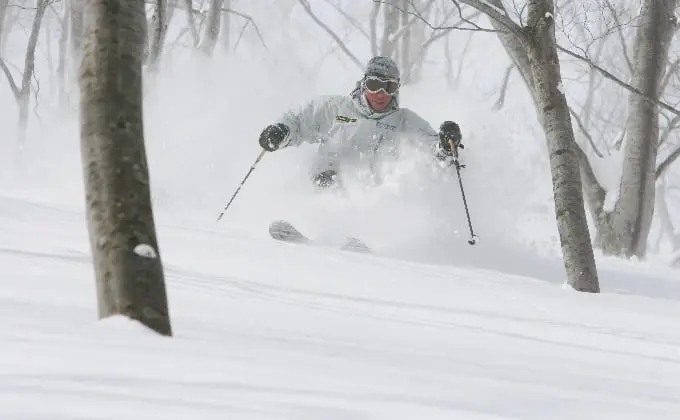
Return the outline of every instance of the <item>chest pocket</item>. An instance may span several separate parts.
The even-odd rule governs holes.
[[[334,145],[334,147],[338,150],[351,145],[352,141],[350,141],[356,137],[356,134],[360,127],[361,123],[358,118],[340,115],[337,115],[333,121],[332,125],[328,133],[328,142]]]
[[[374,131],[377,142],[372,145],[374,149],[374,154],[379,154],[385,156],[396,155],[398,150],[397,127],[389,121],[377,120],[373,123],[375,124]]]

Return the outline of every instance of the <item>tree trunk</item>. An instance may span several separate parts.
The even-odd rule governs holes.
[[[49,95],[51,100],[54,96],[55,81],[54,78],[55,74],[53,54],[52,50],[51,39],[53,35],[51,30],[50,21],[49,17],[46,17],[43,24],[44,28],[45,53],[47,64],[47,66],[49,81],[50,90]]]
[[[568,284],[577,291],[599,293],[599,281],[589,233],[583,199],[583,191],[580,177],[579,156],[582,152],[576,145],[567,102],[563,90],[555,39],[554,4],[553,0],[528,0],[528,26],[523,28],[510,20],[500,0],[459,0],[486,14],[490,17],[503,45],[522,75],[536,106],[538,118],[545,132],[549,154],[557,224]]]
[[[369,26],[370,38],[371,52],[372,56],[376,56],[379,54],[377,32],[377,24],[378,16],[380,9],[382,3],[378,1],[373,0],[373,5],[369,17]]]
[[[81,148],[85,181],[88,224],[95,269],[100,318],[120,314],[138,321],[162,335],[172,335],[162,265],[156,236],[150,197],[150,188],[143,134],[142,91],[142,69],[146,20],[143,0],[90,0],[86,7],[86,39],[80,71],[81,111]]]
[[[35,53],[38,41],[42,21],[48,5],[48,0],[39,0],[28,41],[24,62],[24,67],[20,85],[15,85],[6,69],[7,77],[10,78],[10,84],[14,86],[13,88],[18,107],[18,112],[19,142],[20,147],[24,146],[28,122],[28,114],[30,101],[31,87],[31,82],[34,74],[35,64]]]
[[[612,213],[606,216],[607,225],[601,227],[603,240],[602,244],[604,253],[615,255],[644,257],[654,209],[655,174],[659,135],[659,115],[658,106],[637,94],[631,94],[629,100],[624,155],[624,163],[618,199]],[[645,0],[641,12],[641,21],[636,34],[633,55],[633,74],[631,84],[648,98],[659,99],[659,88],[664,72],[671,40],[677,26],[674,10],[678,0]]]
[[[411,28],[409,27],[409,15],[408,11],[409,5],[413,0],[402,0],[401,23],[401,27],[407,27],[400,38],[400,43],[401,79],[402,84],[406,85],[411,83],[411,69],[412,67],[410,46],[411,48]]]
[[[448,39],[452,30],[440,30],[436,32],[431,32],[427,38],[426,30],[427,26],[423,22],[418,19],[412,19],[409,36],[410,53],[410,67],[408,71],[409,83],[414,84],[419,82],[422,78],[422,72],[427,53],[436,39]],[[419,9],[424,9],[423,13],[430,13],[433,9],[433,2],[428,2],[424,4],[425,8],[421,7]],[[462,61],[462,57],[458,58]]]
[[[9,38],[9,34],[13,29],[20,21],[19,16],[22,9],[21,7],[12,7],[13,3],[9,0],[6,3],[4,13],[4,19],[1,25],[2,27],[2,33],[0,33],[0,56],[2,56],[6,50],[7,43]]]
[[[655,206],[658,217],[659,232],[656,238],[651,245],[650,250],[656,254],[660,251],[663,238],[667,235],[672,241],[674,234],[674,229],[666,200],[667,190],[666,182],[662,178],[656,185],[655,202],[656,200]]]
[[[210,0],[211,7],[208,14],[206,26],[202,41],[201,42],[200,49],[202,53],[209,57],[212,56],[219,37],[222,9],[223,0]]]
[[[56,71],[59,96],[59,103],[61,107],[66,107],[68,103],[68,99],[66,91],[66,64],[70,23],[70,12],[67,6],[64,9],[64,15],[61,22],[61,30],[59,40],[59,57]]]
[[[566,99],[563,90],[555,39],[554,14],[554,4],[552,0],[534,0],[529,2],[529,11],[527,45],[527,53],[533,74],[534,90],[541,115],[542,124],[547,137],[552,177],[557,224],[568,282],[575,290],[595,293],[599,292],[599,284],[584,205],[575,140]]]
[[[231,50],[231,12],[224,11],[222,17],[222,21],[221,25],[222,33],[222,39],[221,39],[224,51],[227,54],[229,54]],[[224,0],[224,8],[230,11],[232,4],[232,0]]]
[[[73,56],[73,63],[79,63],[82,54],[84,26],[84,16],[85,0],[69,0],[70,34],[71,44]]]
[[[200,38],[194,17],[193,16],[193,0],[184,0],[184,4],[187,14],[187,24],[189,28],[192,39],[193,48],[197,49],[199,44]]]
[[[4,38],[5,30],[5,19],[9,0],[0,0],[0,57],[2,57],[3,53]]]
[[[399,10],[390,3],[384,5],[383,9],[384,21],[383,32],[380,49],[380,55],[390,57],[394,57],[396,52],[396,47],[393,35],[399,30]]]
[[[582,181],[590,212],[597,228],[596,240],[606,253],[624,257],[636,256],[644,257],[654,206],[654,168],[658,144],[658,109],[650,100],[658,99],[664,66],[667,61],[670,41],[677,26],[677,20],[672,12],[680,0],[644,0],[636,36],[634,52],[634,68],[632,84],[641,94],[631,94],[626,129],[623,170],[619,194],[612,209],[605,208],[607,193],[595,177],[587,155],[579,149],[578,154],[581,167]],[[533,89],[532,74],[527,69],[527,57],[518,44],[521,28],[509,19],[501,0],[458,0],[474,7],[491,17],[492,26],[499,31],[498,35],[530,90]]]
[[[154,0],[152,17],[151,21],[152,25],[151,35],[149,38],[149,53],[147,59],[148,67],[151,73],[157,73],[159,69],[160,57],[161,57],[166,33],[169,22],[168,15],[169,8],[166,0]]]

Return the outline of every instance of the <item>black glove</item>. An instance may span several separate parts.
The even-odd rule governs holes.
[[[318,174],[313,177],[313,181],[314,185],[320,188],[327,188],[335,184],[337,175],[337,171],[330,169],[332,170],[327,170]]]
[[[290,132],[289,128],[285,125],[281,123],[271,125],[267,126],[262,132],[259,138],[259,143],[262,148],[268,152],[272,152],[279,149],[279,147],[287,137]]]
[[[441,124],[439,133],[440,141],[440,145],[443,150],[449,153],[452,153],[451,142],[453,143],[455,147],[463,149],[464,147],[462,143],[462,136],[459,125],[452,121],[446,121]]]

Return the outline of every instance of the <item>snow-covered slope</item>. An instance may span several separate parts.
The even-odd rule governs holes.
[[[680,419],[680,292],[672,272],[635,265],[601,261],[604,294],[583,294],[561,287],[561,277],[536,279],[477,268],[437,265],[339,251],[329,247],[305,247],[274,242],[266,237],[266,222],[258,230],[231,225],[160,223],[159,230],[175,337],[169,339],[156,336],[135,323],[119,318],[97,321],[93,273],[82,212],[26,198],[4,196],[0,201],[0,344],[0,419],[344,419]]]

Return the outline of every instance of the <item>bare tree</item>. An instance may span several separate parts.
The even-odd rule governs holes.
[[[231,50],[231,17],[229,11],[232,7],[232,0],[224,0],[224,8],[227,10],[223,10],[221,29],[222,29],[222,36],[221,40],[225,53],[229,54]]]
[[[405,28],[402,37],[402,41],[400,46],[399,57],[401,63],[400,67],[402,68],[402,75],[401,79],[404,84],[409,84],[411,81],[411,72],[412,68],[411,61],[411,53],[413,29],[409,24],[409,15],[407,12],[410,0],[402,0],[402,10],[400,20],[401,20],[400,25]]]
[[[207,22],[199,50],[207,56],[212,56],[214,50],[218,40],[220,32],[220,28],[222,13],[222,7],[224,0],[210,0],[210,8],[208,13]]]
[[[2,16],[0,16],[0,57],[5,52],[7,41],[10,38],[7,36],[14,27],[19,25],[20,17],[20,13],[28,9],[23,7],[16,7],[17,5],[9,0],[0,0],[0,12]]]
[[[390,2],[386,2],[383,8],[383,32],[380,45],[380,54],[386,56],[394,57],[398,49],[397,39],[395,35],[400,28],[400,14],[398,8]]]
[[[0,56],[2,56],[2,47],[4,44],[5,22],[6,16],[9,0],[0,0]]]
[[[19,138],[20,144],[24,144],[27,127],[29,106],[31,90],[31,81],[34,76],[35,62],[35,54],[42,21],[48,4],[48,0],[39,0],[36,10],[28,41],[24,62],[24,67],[20,83],[15,82],[10,70],[4,60],[0,57],[0,67],[7,78],[14,96],[17,101],[19,112]]]
[[[604,207],[607,193],[590,171],[585,171],[590,209],[597,224],[604,253],[629,257],[635,255],[641,257],[645,257],[648,234],[653,215],[656,173],[656,164],[659,136],[659,109],[656,101],[660,98],[660,86],[664,73],[671,39],[677,28],[677,20],[673,12],[679,0],[645,0],[642,6],[632,55],[633,74],[631,84],[638,92],[630,95],[628,106],[628,119],[625,126],[624,163],[617,199],[612,209]],[[582,159],[582,165],[589,165],[588,159]]]
[[[434,0],[373,0],[373,6],[369,18],[369,37],[372,51],[376,54],[390,56],[400,64],[403,85],[417,83],[420,79],[421,71],[430,47],[440,40],[447,40],[447,36],[455,29],[459,29],[463,23],[469,23],[481,13],[477,12],[465,17],[461,15],[459,21],[451,24],[449,20],[455,16],[456,9],[451,6],[451,2],[444,3],[449,7],[438,7]],[[378,39],[378,24],[382,24],[382,36]],[[380,10],[383,11],[383,20],[379,20]]]
[[[323,23],[313,12],[308,0],[298,0],[300,4],[308,15],[313,19],[315,23],[319,26],[330,36],[331,36],[340,49],[346,54],[355,65],[361,69],[363,69],[363,65],[361,61],[354,55],[336,33],[331,30],[329,26]]]
[[[69,36],[70,20],[68,17],[68,8],[65,4],[63,15],[59,15],[52,5],[52,9],[60,24],[60,34],[58,43],[59,47],[59,53],[56,71],[56,78],[58,86],[59,100],[60,105],[64,106],[67,104],[66,85],[66,69],[68,53],[68,40]]]
[[[151,30],[149,38],[147,62],[149,69],[152,73],[158,72],[168,27],[174,8],[168,7],[167,0],[153,0],[153,9],[151,21]]]
[[[192,0],[184,0],[184,8],[186,9],[187,23],[188,28],[191,35],[192,40],[192,44],[194,48],[198,48],[200,37],[199,32],[194,19],[194,13],[193,4]]]
[[[377,56],[379,54],[378,45],[377,27],[378,17],[382,3],[378,1],[374,1],[372,7],[369,17],[370,38],[371,52],[373,56]]]
[[[666,236],[669,237],[671,249],[675,252],[680,251],[680,229],[676,229],[671,219],[672,218],[668,203],[669,197],[680,193],[680,187],[675,186],[671,186],[663,179],[657,183],[657,191],[655,197],[657,202],[657,206],[659,225],[659,233],[656,241],[652,246],[657,253],[660,247],[662,238]]]
[[[68,14],[70,22],[69,24],[71,45],[73,57],[73,62],[77,63],[80,62],[80,58],[82,53],[84,28],[84,16],[85,0],[69,0],[69,5]]]
[[[538,118],[545,132],[548,145],[557,223],[568,283],[576,290],[587,292],[599,292],[599,282],[585,213],[577,150],[568,107],[562,83],[560,65],[557,52],[554,17],[555,9],[553,0],[529,0],[526,26],[522,27],[509,18],[501,0],[459,0],[488,15],[503,44],[517,66],[530,91],[538,111]]]
[[[101,318],[121,314],[138,321],[162,335],[171,335],[171,329],[162,264],[156,236],[151,203],[149,178],[144,144],[142,102],[142,67],[145,44],[146,20],[143,0],[92,0],[87,3],[85,17],[85,43],[79,77],[81,96],[81,143],[86,192],[88,224],[96,274],[99,314]]]

